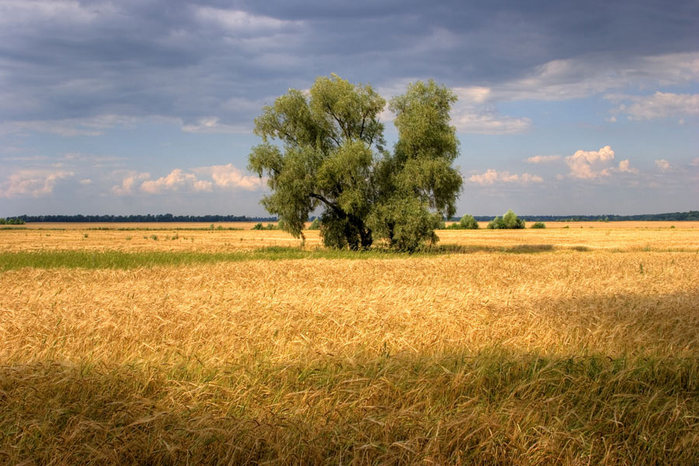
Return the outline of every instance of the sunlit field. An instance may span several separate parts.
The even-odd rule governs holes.
[[[252,250],[265,247],[302,247],[302,242],[279,230],[251,230],[255,222],[206,224],[200,223],[48,223],[9,227],[0,230],[0,252],[38,251],[47,250],[114,251],[137,252],[154,251],[227,252],[239,250]],[[485,230],[487,222],[480,222],[481,230],[439,230],[440,245],[462,246],[490,248],[512,247],[520,245],[547,245],[551,247],[570,248],[581,246],[588,248],[612,250],[681,250],[696,251],[699,247],[699,222],[548,222],[545,230]],[[317,231],[306,230],[305,238],[304,249],[316,249],[322,245]]]
[[[0,230],[0,463],[247,463],[319,464],[334,463],[696,464],[699,457],[699,222],[594,222],[586,223],[547,223],[546,230],[444,230],[438,247],[414,254],[323,251],[316,231],[307,231],[305,244],[281,231],[253,231],[250,224],[47,224]]]

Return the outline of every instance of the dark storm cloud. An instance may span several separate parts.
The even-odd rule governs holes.
[[[103,115],[144,116],[155,115],[176,118],[196,129],[202,118],[216,117],[227,125],[248,125],[263,103],[291,87],[307,88],[317,75],[335,72],[351,80],[387,86],[404,78],[433,77],[452,86],[488,85],[518,79],[551,60],[603,55],[607,62],[642,56],[691,51],[699,49],[698,2],[468,2],[377,1],[333,2],[219,2],[133,1],[103,2],[0,0],[0,118],[3,122],[87,118]]]

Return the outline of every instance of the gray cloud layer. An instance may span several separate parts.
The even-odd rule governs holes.
[[[184,128],[193,131],[234,130],[247,127],[261,106],[290,87],[307,87],[315,76],[335,72],[351,80],[384,86],[414,78],[432,77],[453,87],[489,86],[506,99],[512,97],[511,84],[542,75],[542,67],[554,63],[585,71],[585,63],[636,63],[644,57],[697,51],[699,7],[697,2],[630,1],[626,2],[495,2],[491,1],[426,3],[417,1],[295,2],[148,1],[0,0],[0,122],[37,130],[55,120],[74,120],[77,125],[95,125],[91,118],[99,119],[158,116],[180,120]],[[525,120],[498,118],[491,106],[482,112],[466,112],[463,125],[495,132],[519,131],[529,123]]]

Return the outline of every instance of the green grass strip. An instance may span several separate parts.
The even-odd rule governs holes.
[[[370,259],[384,259],[430,257],[449,254],[462,254],[482,252],[517,254],[527,254],[551,252],[557,249],[550,245],[519,245],[508,247],[468,246],[441,245],[412,253],[397,252],[382,248],[375,248],[368,251],[358,251],[325,249],[305,250],[293,247],[274,247],[262,248],[249,251],[220,252],[216,253],[190,252],[152,251],[148,252],[96,251],[77,250],[0,252],[0,271],[4,271],[29,267],[38,268],[127,269],[158,266],[177,266],[195,264],[207,264],[221,262],[235,262],[255,260],[341,259],[357,260]],[[588,248],[562,248],[584,251]]]
[[[236,262],[254,260],[289,260],[326,258],[360,259],[395,257],[409,257],[405,254],[377,251],[319,250],[309,251],[296,248],[271,247],[248,251],[211,253],[189,252],[172,252],[162,251],[142,252],[102,251],[97,252],[83,251],[57,251],[11,252],[0,253],[0,270],[4,271],[28,267],[39,268],[75,268],[98,269],[128,269],[157,266],[178,266],[196,264],[207,264],[221,262]]]

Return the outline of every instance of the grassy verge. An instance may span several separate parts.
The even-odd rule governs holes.
[[[136,252],[127,252],[111,250],[93,252],[82,250],[52,250],[9,252],[0,252],[0,271],[12,270],[26,267],[41,268],[76,268],[99,269],[105,268],[120,269],[159,266],[173,266],[256,260],[327,259],[361,259],[422,257],[449,254],[463,254],[481,252],[490,252],[512,254],[529,254],[556,251],[552,245],[519,245],[508,247],[470,246],[456,246],[446,245],[431,248],[411,254],[398,252],[377,248],[367,251],[338,250],[324,249],[307,250],[291,247],[275,247],[261,248],[249,251],[219,252],[215,253],[158,251]],[[574,247],[569,250],[586,251],[590,249]]]
[[[0,367],[0,462],[77,463],[91,462],[152,464],[273,462],[282,464],[401,463],[434,462],[440,463],[565,464],[692,464],[699,455],[697,377],[699,362],[695,359],[616,359],[593,355],[565,358],[513,353],[495,349],[472,354],[461,352],[433,355],[378,355],[350,359],[312,356],[310,360],[269,361],[257,354],[253,360],[208,368],[195,361],[170,366],[142,364],[127,366],[87,363],[65,366],[50,362]]]

